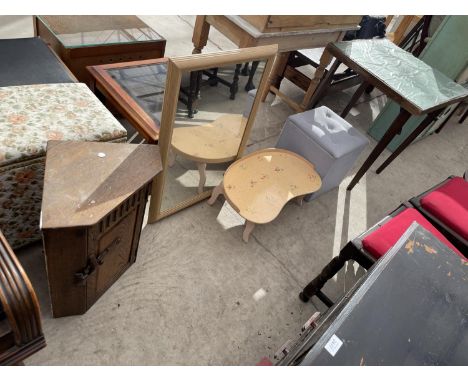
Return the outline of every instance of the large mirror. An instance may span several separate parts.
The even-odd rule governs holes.
[[[163,172],[155,179],[149,213],[149,222],[153,222],[209,197],[213,188],[221,182],[225,171],[232,162],[241,157],[246,146],[259,104],[261,95],[268,83],[268,79],[277,50],[277,45],[259,47],[173,58],[168,59],[166,84],[159,136],[159,143],[163,165]]]

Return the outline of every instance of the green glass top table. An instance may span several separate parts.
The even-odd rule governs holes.
[[[34,21],[35,33],[48,43],[67,65],[80,81],[87,83],[90,79],[89,75],[85,66],[118,62],[160,58],[164,56],[166,39],[136,16],[127,15],[105,16],[55,16],[36,16]]]
[[[348,190],[352,189],[395,136],[399,134],[406,121],[413,115],[428,115],[378,169],[378,174],[389,164],[423,131],[433,122],[446,106],[462,101],[468,97],[468,91],[462,86],[456,83],[451,79],[386,39],[370,39],[331,43],[327,45],[315,74],[313,81],[316,85],[310,105],[316,105],[325,93],[332,76],[340,64],[344,64],[360,75],[363,81],[341,114],[344,118],[366,89],[370,86],[374,86],[400,105],[400,112],[357,173],[349,185]],[[329,65],[333,58],[337,59],[327,73],[325,68]]]

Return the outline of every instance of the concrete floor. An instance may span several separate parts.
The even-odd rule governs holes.
[[[298,292],[339,250],[346,242],[373,224],[401,202],[439,182],[451,174],[460,174],[468,169],[468,126],[456,124],[454,117],[439,136],[431,136],[413,145],[400,155],[384,173],[376,176],[374,165],[350,194],[344,189],[375,144],[373,140],[340,187],[301,207],[294,204],[287,205],[275,221],[255,229],[248,244],[241,241],[242,218],[220,201],[213,207],[200,203],[153,225],[145,225],[142,234],[137,261],[85,315],[52,320],[43,256],[39,245],[17,252],[38,294],[41,305],[47,347],[26,360],[27,365],[253,365],[264,356],[271,357],[286,340],[297,337],[303,323],[317,310],[323,311],[326,307],[317,300],[305,305],[297,299]],[[190,54],[192,49],[191,39],[194,17],[164,16],[143,16],[144,20],[167,39],[166,55]],[[247,151],[274,145],[285,119],[293,112],[283,103],[277,100],[261,106]],[[362,99],[349,116],[347,120],[364,133],[385,103],[385,97],[374,91],[373,96]],[[363,271],[352,263],[325,287],[325,291],[334,299],[351,287]],[[24,37],[32,33],[29,17],[0,17],[0,38]],[[353,89],[344,92],[332,93],[324,100],[324,104],[339,112]],[[233,44],[218,33],[211,33],[207,51],[234,48]],[[302,93],[284,80],[281,90],[298,98]],[[388,156],[386,151],[378,163]]]

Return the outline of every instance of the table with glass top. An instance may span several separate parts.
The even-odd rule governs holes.
[[[344,64],[360,75],[363,81],[340,116],[345,117],[360,97],[369,86],[374,86],[400,105],[400,112],[352,180],[347,189],[351,190],[366,172],[396,135],[400,134],[403,126],[412,115],[427,115],[424,119],[376,171],[379,174],[410,144],[431,124],[448,105],[460,102],[468,98],[468,91],[462,86],[456,83],[442,73],[385,39],[374,39],[370,40],[356,40],[344,42],[329,43],[326,47],[312,81],[315,85],[310,90],[313,95],[310,99],[309,107],[314,107],[324,95],[334,73],[340,64]],[[326,72],[326,68],[334,57],[335,60],[330,70]]]
[[[119,62],[160,58],[164,56],[166,40],[136,16],[34,16],[34,23],[35,35],[40,37],[49,44],[81,82],[89,83],[90,78],[85,66]]]
[[[154,143],[158,142],[167,71],[167,58],[154,59],[101,65],[87,67],[91,78],[90,86],[98,95],[102,95],[137,131],[128,141],[132,141],[138,135],[148,143]]]

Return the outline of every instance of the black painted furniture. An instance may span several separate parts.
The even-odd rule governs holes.
[[[458,251],[456,247],[421,214],[409,203],[404,203],[372,227],[351,241],[341,250],[339,255],[331,260],[323,269],[318,276],[311,281],[303,290],[298,297],[304,302],[308,302],[312,296],[316,296],[325,304],[330,307],[334,304],[321,290],[329,279],[335,276],[348,260],[353,260],[359,263],[363,268],[368,269],[378,260],[384,257],[386,252],[397,242],[399,238],[411,224],[414,220],[430,231],[454,251],[459,256],[464,259],[462,252]]]
[[[466,320],[468,313],[468,296],[466,292],[466,281],[468,277],[468,266],[454,252],[417,223],[413,223],[397,243],[360,281],[345,297],[316,322],[317,326],[300,337],[299,341],[291,346],[287,356],[279,361],[278,365],[468,365],[468,324]]]
[[[7,86],[58,83],[65,83],[76,82],[75,77],[49,47],[43,40],[37,38],[4,39],[0,39],[0,87]]]

